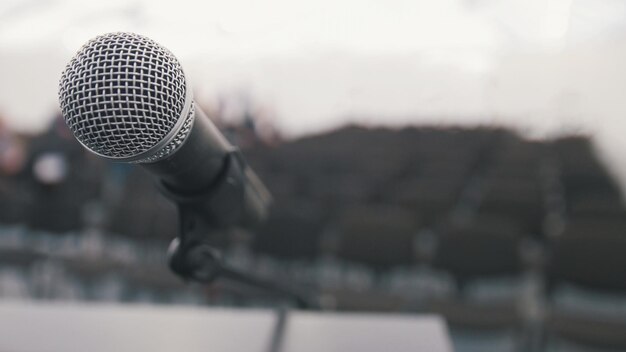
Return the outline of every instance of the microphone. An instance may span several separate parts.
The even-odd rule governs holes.
[[[172,241],[169,251],[169,267],[184,279],[210,283],[219,276],[250,285],[293,299],[302,307],[313,306],[307,294],[274,280],[260,278],[227,266],[219,251],[214,248],[215,237],[225,228],[235,226],[254,227],[267,216],[271,198],[267,190],[245,162],[241,153],[224,138],[215,126],[194,102],[189,82],[178,60],[165,48],[150,39],[136,34],[119,32],[101,35],[87,42],[70,61],[61,76],[59,94],[60,107],[66,123],[78,141],[92,153],[113,161],[137,163],[154,175],[162,192],[178,205],[181,233]]]
[[[268,191],[245,162],[240,152],[226,140],[211,121],[194,102],[190,84],[178,60],[167,49],[150,39],[136,34],[118,32],[101,35],[87,42],[70,61],[61,76],[59,94],[60,107],[66,123],[78,141],[91,152],[104,158],[120,162],[138,163],[155,176],[160,189],[168,198],[201,216],[213,226],[226,227],[237,225],[253,227],[266,217],[271,199]]]

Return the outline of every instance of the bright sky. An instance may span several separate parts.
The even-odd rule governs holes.
[[[0,57],[4,79],[0,86],[0,110],[20,120],[11,122],[19,128],[38,128],[55,102],[57,76],[72,54],[87,40],[99,34],[112,31],[134,31],[151,37],[168,47],[183,61],[198,89],[208,96],[244,91],[272,105],[279,115],[278,122],[289,132],[298,133],[339,123],[348,115],[381,115],[394,119],[409,119],[408,115],[455,115],[462,119],[470,115],[488,115],[493,108],[485,106],[485,91],[499,65],[514,55],[553,54],[578,45],[597,42],[624,31],[626,3],[620,0],[460,0],[410,1],[332,0],[301,1],[281,0],[258,1],[122,0],[94,1],[72,0],[4,0],[0,5]],[[443,97],[446,103],[436,103]]]
[[[626,152],[626,144],[621,137],[626,131],[622,116],[626,116],[626,2],[622,0],[329,0],[302,1],[284,0],[174,1],[154,0],[4,0],[0,2],[0,111],[16,129],[41,130],[57,107],[57,81],[66,63],[84,42],[97,35],[113,31],[132,31],[154,38],[178,56],[193,83],[197,100],[209,102],[218,97],[245,97],[274,111],[276,125],[290,136],[332,128],[350,121],[390,125],[423,123],[502,124],[518,127],[535,136],[574,130],[590,131],[601,138],[600,148],[608,151],[607,158],[620,164],[626,176],[626,161],[618,158]]]

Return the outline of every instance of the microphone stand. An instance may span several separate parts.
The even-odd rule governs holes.
[[[168,250],[169,266],[174,273],[186,280],[209,284],[219,278],[230,280],[249,285],[292,300],[302,309],[309,309],[317,307],[317,303],[302,291],[277,281],[265,278],[258,277],[229,266],[225,263],[220,252],[214,244],[218,233],[236,224],[242,211],[241,201],[245,184],[245,166],[239,152],[235,150],[226,157],[224,170],[207,192],[201,192],[191,195],[184,195],[174,191],[164,184],[159,184],[162,193],[178,205],[180,232],[180,236],[173,240]]]
[[[171,270],[184,279],[208,284],[214,282],[218,277],[246,284],[293,300],[300,309],[311,309],[317,305],[306,295],[293,288],[278,282],[254,276],[225,265],[218,250],[206,241],[185,243],[185,236],[177,237],[172,241],[168,250],[169,264]],[[284,306],[279,306],[275,311],[276,319],[268,347],[266,352],[281,352],[289,316],[289,309]],[[188,232],[183,235],[196,235]]]
[[[250,178],[241,155],[237,149],[233,149],[226,157],[223,171],[206,191],[190,195],[177,192],[162,183],[157,184],[163,194],[178,205],[180,233],[171,243],[168,252],[168,262],[171,270],[185,280],[209,284],[220,278],[245,284],[294,301],[299,309],[309,309],[318,308],[318,301],[300,290],[275,280],[259,277],[232,267],[225,263],[216,243],[220,233],[236,224],[245,223],[246,204],[244,199],[245,187],[254,182],[254,178]],[[289,316],[289,310],[282,306],[276,309],[276,321],[268,348],[268,352],[280,352]],[[259,215],[264,213],[269,200],[260,194],[253,206]]]
[[[168,250],[169,264],[171,270],[176,274],[186,280],[209,284],[220,278],[244,284],[293,300],[299,309],[313,309],[315,305],[312,300],[303,293],[296,289],[279,282],[250,274],[229,266],[225,264],[220,253],[215,247],[208,244],[206,242],[194,243],[190,245],[182,245],[180,238],[175,238],[170,245]]]

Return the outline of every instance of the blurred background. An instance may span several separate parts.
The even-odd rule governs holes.
[[[276,200],[269,220],[258,232],[231,231],[224,246],[230,264],[257,274],[283,278],[321,293],[326,310],[441,314],[448,322],[456,351],[626,351],[626,214],[622,194],[626,181],[626,35],[626,1],[612,0],[285,1],[152,1],[2,0],[0,4],[0,300],[32,301],[132,302],[207,306],[270,306],[276,299],[242,287],[220,284],[209,287],[184,284],[167,270],[165,254],[169,241],[177,235],[176,208],[161,196],[143,171],[130,165],[108,163],[89,154],[74,139],[62,120],[57,102],[58,78],[70,58],[89,38],[111,31],[131,31],[150,37],[170,49],[182,62],[198,103],[231,141],[239,145]]]

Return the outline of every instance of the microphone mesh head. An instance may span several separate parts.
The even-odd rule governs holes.
[[[151,149],[164,140],[172,130],[181,116],[185,107],[187,90],[185,77],[179,62],[168,50],[148,38],[133,33],[111,33],[94,38],[83,46],[70,62],[63,73],[60,82],[59,100],[62,112],[67,124],[77,139],[90,150],[102,156],[115,159],[133,158]]]

